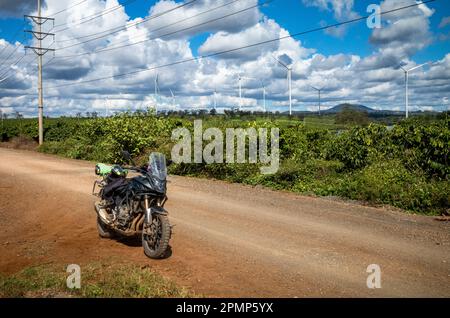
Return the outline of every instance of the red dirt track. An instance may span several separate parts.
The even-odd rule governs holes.
[[[327,199],[309,197],[217,181],[170,176],[167,207],[171,221],[175,226],[171,244],[173,253],[168,259],[152,260],[145,257],[141,246],[129,242],[99,239],[96,228],[96,218],[93,208],[92,184],[95,179],[93,163],[60,158],[29,151],[0,148],[0,272],[10,274],[30,265],[46,263],[71,264],[119,258],[150,267],[178,283],[206,296],[243,297],[311,297],[315,296],[360,297],[410,297],[425,296],[450,297],[450,222],[437,222],[431,217],[406,214],[402,212]],[[366,285],[368,264],[379,264],[382,272],[382,289],[368,289]]]

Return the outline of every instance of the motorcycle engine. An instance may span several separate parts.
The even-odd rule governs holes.
[[[115,223],[124,228],[127,228],[128,224],[132,220],[132,216],[127,205],[126,204],[122,204],[122,205],[114,207],[113,211],[115,218]]]

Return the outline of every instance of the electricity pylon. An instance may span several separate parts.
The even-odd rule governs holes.
[[[42,48],[42,41],[49,35],[54,37],[54,33],[42,32],[42,25],[48,21],[52,21],[54,25],[54,18],[42,17],[41,14],[41,0],[38,0],[38,15],[36,16],[25,15],[24,18],[30,18],[33,23],[37,25],[37,31],[33,30],[24,30],[30,33],[38,40],[38,46],[25,46],[25,48],[32,49],[34,53],[38,56],[38,111],[39,133],[39,145],[43,145],[43,99],[42,76],[42,56],[49,51],[55,51],[54,49],[46,48]]]

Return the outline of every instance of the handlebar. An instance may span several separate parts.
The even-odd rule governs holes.
[[[143,167],[126,166],[122,166],[122,168],[133,171],[140,172],[147,172],[147,170]]]

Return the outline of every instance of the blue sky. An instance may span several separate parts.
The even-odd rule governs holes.
[[[327,86],[330,93],[324,92],[323,103],[325,108],[341,102],[363,103],[374,108],[401,109],[404,98],[402,78],[394,67],[402,61],[412,66],[430,61],[439,63],[417,72],[411,90],[412,107],[424,110],[444,110],[449,97],[450,67],[450,22],[450,0],[437,0],[426,5],[424,9],[415,8],[399,13],[391,18],[383,17],[383,27],[377,30],[369,29],[364,20],[348,25],[343,32],[315,32],[268,47],[261,47],[240,52],[235,56],[222,56],[208,62],[180,66],[161,75],[161,95],[167,95],[170,89],[178,94],[178,108],[190,103],[195,107],[210,107],[212,87],[221,87],[220,97],[224,105],[239,103],[257,109],[261,108],[261,89],[258,82],[262,80],[267,84],[268,104],[275,110],[286,110],[285,76],[270,56],[286,54],[295,60],[294,71],[294,107],[299,110],[315,110],[316,94],[310,91],[310,85]],[[368,4],[380,4],[389,9],[416,3],[412,0],[275,0],[267,4],[238,16],[232,22],[228,19],[197,31],[146,43],[127,51],[113,51],[109,54],[95,54],[72,60],[58,60],[58,55],[75,54],[109,47],[119,38],[130,37],[130,44],[139,32],[152,34],[152,30],[171,21],[175,21],[231,0],[198,0],[196,4],[188,6],[154,22],[144,24],[119,36],[111,36],[103,43],[80,44],[73,49],[63,50],[65,44],[56,43],[57,53],[52,66],[47,68],[48,85],[63,84],[103,77],[107,75],[130,71],[164,62],[173,62],[191,55],[197,56],[235,47],[236,43],[247,44],[276,37],[286,33],[296,33],[366,15]],[[61,42],[110,28],[115,23],[124,24],[135,19],[147,18],[150,9],[160,13],[185,1],[157,1],[137,0],[127,4],[128,0],[88,0],[87,2],[57,16],[55,24],[68,23],[80,17],[99,12],[118,3],[127,5],[112,14],[63,32],[57,32],[56,39]],[[58,105],[64,95],[68,104],[84,104],[80,109],[96,109],[108,92],[109,100],[117,100],[117,105],[156,104],[155,97],[148,95],[156,72],[147,72],[140,79],[148,84],[134,85],[131,93],[129,80],[98,83],[99,91],[91,92],[86,98],[86,87],[75,86],[49,94],[48,103]],[[25,45],[33,43],[30,35],[22,32],[23,27],[31,28],[30,22],[24,22],[23,13],[31,14],[33,10],[29,0],[4,0],[0,6],[0,48],[10,45],[0,57],[2,61],[13,49],[16,40]],[[34,76],[32,67],[21,62],[13,66],[23,49],[18,47],[17,53],[0,66],[0,73],[11,77],[2,85],[0,77],[0,106],[6,111],[17,109],[32,113],[33,101],[25,107],[20,106],[20,94],[26,85],[21,79]],[[244,83],[244,100],[236,101],[236,77],[238,73],[257,74],[258,80]],[[81,0],[48,0],[43,13],[50,14],[73,5]],[[420,90],[420,85],[436,87],[427,97]],[[256,0],[238,0],[236,7],[255,4]],[[230,6],[223,14],[234,12],[235,8]],[[35,84],[31,83],[26,91],[33,92]],[[195,74],[195,79],[186,79],[187,74]],[[55,106],[55,113],[63,112]],[[111,85],[118,86],[111,90]]]
[[[302,4],[300,0],[276,0],[262,7],[261,11],[270,18],[274,19],[283,27],[293,33],[299,32],[321,26],[319,21],[325,21],[331,24],[336,22],[333,16],[333,12]],[[316,32],[306,36],[299,37],[305,45],[316,47],[320,47],[322,53],[327,55],[341,53],[356,54],[364,56],[370,54],[372,48],[368,41],[370,30],[366,26],[364,21],[358,22],[351,26],[346,34],[340,38],[320,32]],[[429,60],[435,60],[442,59],[444,55],[450,51],[450,41],[436,41],[426,49],[418,53],[416,57],[418,62],[425,62]],[[444,0],[440,0],[428,5],[436,11],[431,21],[433,30],[439,31],[438,25],[444,17],[450,15],[450,1]],[[132,18],[142,16],[142,12],[147,12],[156,1],[137,0],[137,1],[125,7],[128,15]],[[366,15],[367,4],[376,3],[378,1],[370,0],[360,0],[355,2],[355,11],[362,16]],[[208,35],[207,33],[201,35],[197,38],[193,38],[191,42],[193,50],[197,51],[198,47],[202,44]],[[128,0],[121,0],[121,4]]]
[[[292,33],[299,32],[320,26],[320,20],[331,24],[336,22],[332,10],[325,10],[302,4],[300,0],[276,0],[262,7],[261,11],[270,18],[274,19],[283,27]],[[337,37],[321,32],[316,32],[305,36],[299,37],[305,45],[320,48],[321,52],[326,55],[339,53],[354,54],[365,56],[371,53],[372,48],[368,40],[370,32],[363,21],[350,26],[347,33],[341,37]],[[30,39],[30,36],[21,32],[25,23],[23,17],[14,18],[0,18],[0,36],[8,41]],[[450,51],[450,40],[445,41],[435,41],[425,49],[416,54],[417,62],[442,59],[444,55]],[[444,0],[438,0],[428,5],[436,11],[431,20],[431,29],[437,33],[446,31],[450,32],[450,26],[441,31],[438,26],[444,17],[450,15],[450,1]],[[144,16],[157,1],[153,0],[137,0],[125,6],[125,11],[130,18]],[[366,14],[367,4],[378,3],[372,0],[360,0],[355,2],[354,10],[362,16]],[[206,39],[209,33],[204,33],[191,39],[191,47],[195,53],[198,48]],[[118,0],[122,5],[130,0]],[[28,29],[30,24],[26,23]]]

